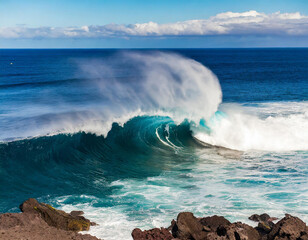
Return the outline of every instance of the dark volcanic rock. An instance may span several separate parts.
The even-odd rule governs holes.
[[[162,228],[161,229],[157,228],[146,231],[142,231],[139,229],[135,229],[132,234],[134,240],[144,240],[148,239],[153,240],[176,240],[174,239],[183,240],[308,240],[308,230],[306,224],[301,220],[299,218],[288,215],[276,224],[271,221],[277,219],[271,217],[267,214],[253,215],[248,219],[258,222],[258,227],[254,228],[246,224],[239,222],[231,223],[223,217],[214,215],[215,216],[200,218],[196,218],[191,212],[182,212],[177,216],[177,221],[172,220],[171,225],[168,229]],[[169,230],[172,230],[173,239],[170,234]]]
[[[306,224],[300,219],[296,217],[286,214],[286,216],[273,226],[272,230],[271,231],[268,235],[268,240],[276,240],[280,239],[291,240],[307,240],[308,238],[308,230]]]
[[[257,229],[259,233],[260,232],[263,235],[270,232],[271,231],[273,226],[274,226],[274,223],[272,222],[267,222],[261,221],[258,224],[257,228],[256,226],[256,231]]]
[[[172,233],[174,237],[176,237],[180,239],[189,239],[200,240],[205,239],[205,238],[207,234],[204,230],[203,232],[203,226],[199,221],[192,213],[188,212],[183,212],[179,214],[178,215],[177,220],[172,229]]]
[[[143,231],[138,228],[137,228],[133,230],[132,235],[133,239],[136,240],[169,240],[174,239],[171,233],[165,228],[156,228],[148,230]]]
[[[20,210],[25,213],[38,214],[48,225],[53,226],[59,229],[67,230],[72,231],[82,231],[89,230],[91,224],[90,220],[87,219],[82,216],[79,216],[81,213],[76,211],[77,214],[72,215],[60,210],[55,209],[50,205],[44,203],[40,203],[36,200],[31,198],[26,201],[20,205]]]
[[[260,215],[256,214],[254,214],[249,217],[250,220],[257,222],[271,222],[276,220],[279,218],[274,217],[270,217],[268,214],[264,213]]]
[[[211,231],[215,231],[216,232],[218,227],[222,226],[226,227],[231,224],[228,220],[221,216],[213,215],[215,216],[207,217],[199,219],[199,221],[202,225],[207,227],[211,229]]]
[[[258,222],[262,221],[265,222],[270,221],[268,220],[272,218],[268,215],[269,214],[264,213],[260,215],[256,214],[254,214],[248,218],[253,221]]]
[[[0,239],[3,240],[65,240],[99,240],[97,237],[91,236],[87,234],[83,235],[79,233],[71,231],[67,231],[50,226],[37,214],[29,213],[6,213],[0,215]]]
[[[259,233],[262,237],[263,239],[264,237],[264,236],[270,232],[275,224],[271,221],[277,220],[278,219],[274,217],[270,217],[268,214],[264,213],[260,215],[256,214],[254,214],[248,218],[253,221],[258,222],[258,226],[255,228]]]
[[[246,240],[244,239],[251,240],[256,240],[260,239],[260,236],[257,230],[250,226],[246,224],[239,222],[235,223],[232,223],[231,225],[227,227],[226,232],[227,239],[242,240]]]
[[[81,216],[85,213],[82,211],[72,211],[71,210],[70,215],[74,217],[79,216]]]

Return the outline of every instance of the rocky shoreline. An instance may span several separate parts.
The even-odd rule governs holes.
[[[308,240],[308,227],[302,220],[294,216],[288,214],[280,220],[267,214],[263,214],[259,215],[255,214],[248,218],[252,221],[258,222],[258,226],[254,228],[244,223],[238,222],[231,223],[223,217],[214,215],[209,217],[197,218],[191,212],[182,212],[178,214],[177,219],[171,221],[171,226],[167,228],[156,228],[142,231],[138,227],[132,231],[132,239],[137,240],[235,240]],[[50,205],[44,203],[40,203],[34,199],[29,199],[20,205],[21,213],[8,213],[0,214],[0,239],[7,240],[99,240],[98,238],[87,234],[80,234],[79,231],[88,231],[95,223],[83,217],[83,211],[73,211],[70,213],[55,209]]]
[[[191,212],[183,212],[178,214],[176,221],[172,220],[170,228],[158,228],[142,231],[138,228],[133,230],[132,234],[133,240],[308,240],[308,228],[302,220],[288,214],[276,223],[272,222],[278,220],[277,218],[271,217],[267,214],[263,214],[259,215],[255,214],[249,217],[250,220],[258,222],[258,226],[254,228],[244,223],[238,222],[230,223],[225,217],[213,215],[215,216],[200,218],[196,218]]]

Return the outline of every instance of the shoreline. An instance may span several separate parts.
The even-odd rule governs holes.
[[[228,240],[280,240],[308,240],[308,228],[305,222],[297,217],[286,214],[284,218],[280,219],[272,217],[265,213],[260,215],[256,214],[252,215],[248,219],[259,224],[255,227],[241,222],[236,222],[232,223],[222,216],[217,215],[198,218],[194,216],[192,212],[180,212],[175,220],[171,220],[171,225],[167,228],[163,227],[146,230],[135,228],[131,234],[133,240]],[[36,200],[31,198],[23,202],[19,207],[22,213],[0,213],[0,240],[52,240],[56,239],[67,240],[103,240],[89,234],[84,234],[84,231],[88,231],[91,226],[98,225],[83,217],[83,211],[73,211],[69,213],[54,208],[50,205],[44,203],[40,203]],[[78,233],[83,230],[83,233]]]

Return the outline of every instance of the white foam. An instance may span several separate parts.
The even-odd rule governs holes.
[[[208,125],[211,130],[210,134],[196,129],[194,136],[201,141],[212,145],[221,146],[232,149],[241,150],[289,151],[296,150],[308,150],[308,102],[281,102],[279,103],[264,103],[254,107],[235,106],[229,104],[222,109],[227,115],[209,121]]]

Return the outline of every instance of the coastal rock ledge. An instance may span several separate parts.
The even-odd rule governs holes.
[[[20,209],[23,213],[5,213],[0,215],[0,239],[7,240],[99,240],[99,239],[88,234],[81,234],[77,231],[82,231],[89,230],[89,227],[96,224],[80,215],[84,213],[81,211],[73,211],[70,213],[55,209],[50,205],[44,203],[40,203],[36,200],[31,198],[20,205]]]
[[[271,217],[267,214],[259,215],[255,214],[249,217],[250,220],[258,222],[258,226],[254,228],[246,224],[239,222],[232,223],[223,217],[221,216],[215,216],[200,218],[196,218],[191,212],[183,212],[178,214],[176,221],[172,220],[170,228],[156,228],[143,231],[137,228],[133,230],[132,234],[133,240],[308,240],[308,228],[302,220],[288,214],[275,224],[274,221],[279,219]]]
[[[191,212],[180,212],[176,220],[172,220],[171,225],[167,228],[156,228],[143,231],[137,228],[132,231],[132,238],[135,240],[308,240],[308,227],[302,220],[297,217],[286,214],[284,218],[279,219],[272,217],[265,213],[260,215],[255,214],[249,217],[250,220],[258,223],[257,227],[254,228],[246,224],[239,222],[232,223],[223,217],[215,215],[210,217],[196,218]],[[84,217],[82,211],[73,211],[69,213],[53,208],[52,206],[44,203],[39,203],[37,200],[30,198],[19,206],[22,213],[8,213],[0,214],[0,240],[101,240],[88,234],[80,234],[79,231],[84,231],[89,230],[90,226],[97,225]]]

